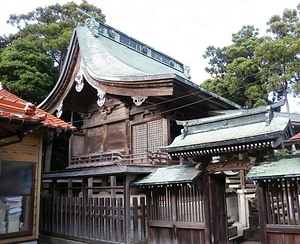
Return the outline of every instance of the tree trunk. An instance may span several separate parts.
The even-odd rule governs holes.
[[[284,92],[285,104],[286,108],[286,112],[289,113],[290,113],[289,103],[287,93],[285,88]]]

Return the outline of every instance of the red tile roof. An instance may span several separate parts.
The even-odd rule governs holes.
[[[64,121],[43,110],[28,102],[9,92],[3,88],[2,84],[0,82],[0,117],[15,119],[25,120],[31,122],[41,122],[43,126],[50,128],[60,128],[68,130],[76,130],[75,126],[71,125]]]
[[[300,133],[299,133],[295,135],[288,140],[300,140]]]

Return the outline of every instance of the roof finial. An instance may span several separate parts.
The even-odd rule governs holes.
[[[92,16],[86,12],[79,8],[77,8],[78,11],[83,14],[90,18],[93,18],[93,16]]]

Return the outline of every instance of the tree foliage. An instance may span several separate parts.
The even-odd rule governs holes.
[[[203,87],[243,106],[252,107],[258,106],[266,103],[265,100],[266,98],[262,88],[258,79],[259,68],[254,59],[254,55],[255,49],[261,41],[258,37],[258,30],[251,26],[243,26],[243,28],[238,32],[232,35],[232,40],[233,44],[229,46],[221,48],[216,48],[211,46],[207,48],[204,57],[209,60],[208,62],[210,67],[205,70],[213,77],[202,84]]]
[[[57,79],[67,53],[68,47],[74,28],[78,25],[83,25],[87,17],[77,10],[78,8],[92,16],[98,21],[104,22],[105,18],[100,9],[84,0],[78,5],[72,1],[64,5],[56,4],[43,8],[39,7],[29,13],[20,15],[12,14],[7,22],[20,30],[15,34],[11,34],[8,36],[0,36],[0,53],[5,53],[5,58],[0,57],[0,81],[11,91],[22,97],[37,103],[45,94],[50,92],[54,85],[53,81]],[[26,48],[34,48],[34,53],[36,58],[41,60],[35,62],[31,61],[26,63],[27,69],[20,66],[26,59]],[[20,55],[13,59],[12,57],[16,49],[20,50],[24,47],[25,51],[21,53],[25,56]],[[28,73],[29,69],[34,70],[38,70],[38,73],[34,72]],[[46,71],[41,63],[45,61],[44,66],[48,66]],[[49,68],[49,56],[51,59],[51,65]],[[15,69],[12,68],[16,63],[17,65]],[[31,88],[35,86],[36,92]],[[22,41],[24,46],[19,46]],[[51,82],[49,82],[49,75],[51,78]],[[6,68],[10,65],[10,69]]]
[[[272,16],[267,24],[269,27],[267,31],[271,34],[256,50],[255,55],[258,63],[261,69],[261,79],[267,86],[267,91],[273,93],[273,100],[276,100],[284,98],[286,102],[286,109],[289,113],[289,104],[287,96],[289,92],[296,94],[299,94],[299,77],[300,67],[299,63],[300,59],[300,46],[299,31],[300,23],[297,11],[286,9],[283,12],[282,16],[276,15]]]
[[[0,73],[1,80],[6,89],[26,100],[35,103],[41,102],[45,97],[54,84],[54,80],[50,72],[53,62],[52,58],[50,56],[43,53],[30,42],[24,41],[23,39],[19,39],[12,42],[13,43],[1,52]]]
[[[288,112],[289,106],[287,96],[289,92],[296,94],[300,93],[299,75],[300,41],[300,28],[299,13],[295,10],[284,9],[282,16],[276,15],[272,16],[267,24],[269,36],[259,37],[259,31],[252,26],[245,26],[237,33],[232,35],[232,45],[221,48],[210,46],[206,49],[204,56],[208,61],[209,66],[205,69],[213,78],[204,82],[202,86],[243,106],[254,107],[262,105],[285,98]],[[270,94],[273,95],[271,101],[267,100]]]

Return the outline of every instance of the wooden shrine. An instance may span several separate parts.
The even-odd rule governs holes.
[[[146,211],[150,206],[146,204],[145,191],[131,186],[131,182],[137,178],[155,171],[160,167],[180,163],[169,159],[169,154],[160,152],[159,148],[170,144],[176,136],[180,135],[182,125],[176,124],[176,120],[203,118],[210,116],[214,111],[239,109],[239,106],[204,89],[192,82],[188,67],[175,59],[103,23],[98,23],[93,19],[88,19],[85,26],[75,27],[63,70],[55,87],[40,107],[75,125],[79,129],[71,135],[69,143],[69,160],[65,170],[44,172],[43,182],[41,239],[53,244],[59,238],[91,242],[127,243],[146,242],[149,234],[146,219]]]

